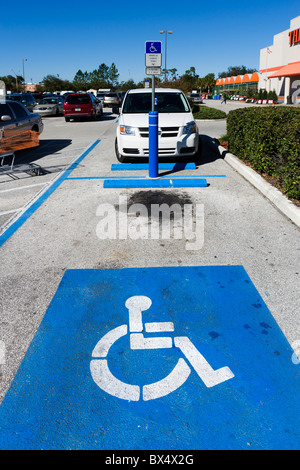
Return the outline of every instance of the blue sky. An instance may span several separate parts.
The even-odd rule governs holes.
[[[120,74],[119,81],[126,81],[131,78],[136,82],[145,79],[145,41],[150,40],[162,41],[164,50],[164,35],[160,35],[160,30],[172,30],[174,34],[168,35],[167,68],[176,68],[180,76],[193,65],[196,69],[196,73],[202,77],[212,72],[217,76],[231,65],[244,65],[250,68],[259,68],[259,57],[260,49],[272,44],[274,35],[289,28],[291,19],[300,15],[299,0],[280,1],[256,0],[239,2],[228,0],[209,2],[187,2],[176,0],[132,0],[128,3],[117,0],[111,2],[99,0],[86,2],[75,0],[44,2],[34,0],[30,2],[15,0],[1,5],[0,20],[1,45],[0,76],[11,74],[23,74],[23,59],[28,59],[25,63],[25,75],[26,81],[40,82],[48,74],[58,75],[62,79],[72,80],[78,69],[92,71],[102,63],[109,65],[114,62]]]

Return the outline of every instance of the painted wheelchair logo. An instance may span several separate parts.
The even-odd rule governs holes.
[[[136,350],[173,348],[173,340],[175,347],[179,348],[190,364],[207,387],[212,387],[230,379],[235,376],[227,366],[214,370],[203,356],[186,336],[164,337],[165,336],[144,337],[143,331],[151,333],[174,332],[174,322],[156,322],[143,324],[142,317],[142,312],[148,310],[152,303],[150,298],[143,296],[134,296],[127,299],[125,305],[129,312],[130,349]],[[112,374],[108,366],[107,357],[111,346],[122,337],[128,334],[128,325],[124,324],[111,330],[98,341],[92,353],[92,359],[90,365],[90,369],[93,380],[100,388],[109,394],[118,398],[130,401],[138,401],[141,396],[144,401],[160,398],[178,389],[188,378],[191,372],[191,368],[185,359],[180,358],[171,373],[161,380],[141,387],[121,381]]]

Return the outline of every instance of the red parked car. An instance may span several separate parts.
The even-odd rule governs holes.
[[[101,101],[95,98],[93,94],[85,93],[74,93],[67,96],[64,102],[63,108],[63,112],[65,117],[65,121],[69,122],[71,118],[75,119],[79,117],[87,117],[95,119],[103,114],[103,109]]]

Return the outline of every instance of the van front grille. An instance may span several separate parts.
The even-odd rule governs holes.
[[[159,134],[161,138],[170,137],[177,137],[179,131],[179,127],[163,127],[159,128]],[[148,138],[149,136],[149,128],[147,127],[141,127],[140,129],[139,127],[140,136],[144,138]]]
[[[176,148],[161,148],[163,149],[158,149],[158,155],[162,156],[167,155],[174,155],[176,152]],[[149,155],[149,148],[145,148],[143,149],[144,155]]]

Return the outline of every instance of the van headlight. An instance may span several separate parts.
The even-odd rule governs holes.
[[[196,133],[197,131],[197,127],[195,121],[191,121],[184,126],[183,130],[183,134],[189,134]]]
[[[130,126],[120,126],[120,134],[125,135],[135,135],[135,128]]]

